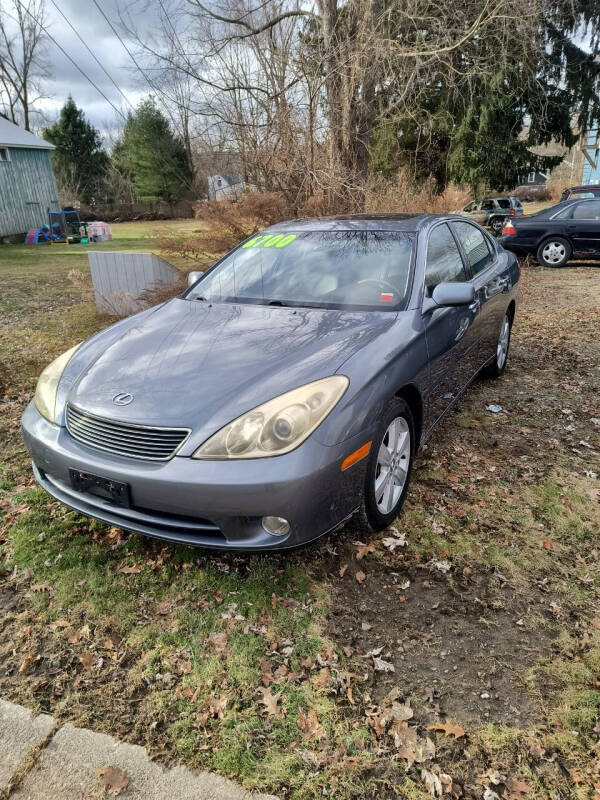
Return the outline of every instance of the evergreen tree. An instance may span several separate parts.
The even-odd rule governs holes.
[[[494,52],[496,44],[483,37],[476,37],[451,55],[453,81],[444,72],[431,81],[418,106],[408,114],[385,118],[371,139],[371,163],[374,170],[384,175],[401,166],[408,166],[418,180],[434,174],[441,188],[449,181],[470,185],[476,191],[485,187],[495,190],[511,189],[517,184],[520,176],[533,169],[546,171],[560,163],[561,157],[533,155],[532,149],[553,142],[572,148],[581,134],[600,123],[600,3],[587,0],[542,0],[537,33],[526,50],[507,36],[504,52]],[[381,100],[381,108],[394,107],[394,94],[401,95],[403,86],[390,81]],[[469,66],[481,63],[489,65],[484,71],[469,71]]]
[[[189,193],[191,182],[191,177],[185,149],[181,141],[172,133],[168,121],[156,106],[151,98],[140,104],[136,112],[128,115],[122,137],[117,143],[113,152],[113,161],[120,171],[131,179],[138,199],[149,202],[160,200],[173,202]]]
[[[78,199],[85,203],[92,203],[96,198],[103,183],[108,163],[108,157],[102,146],[102,140],[99,131],[86,121],[83,111],[77,107],[71,95],[61,110],[57,123],[43,130],[43,137],[57,147],[52,153],[53,166],[60,186],[67,187],[76,194]]]

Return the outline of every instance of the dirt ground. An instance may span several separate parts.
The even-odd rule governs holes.
[[[18,418],[35,370],[21,376],[15,389],[14,354],[0,352],[10,373],[3,408],[5,468],[1,485],[3,575],[0,585],[0,692],[3,696],[148,746],[157,758],[215,769],[247,784],[293,798],[415,798],[440,796],[511,800],[600,797],[600,628],[598,546],[600,527],[600,265],[577,264],[562,271],[523,266],[521,306],[515,323],[507,372],[499,381],[477,380],[417,457],[407,506],[390,531],[370,537],[353,521],[315,547],[288,556],[247,558],[207,556],[128,536],[68,513],[33,487],[18,439]],[[23,326],[23,308],[18,307],[10,324]]]

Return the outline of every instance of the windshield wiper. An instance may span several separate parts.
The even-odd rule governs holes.
[[[267,305],[274,306],[287,307],[288,304],[280,300],[271,300],[269,301],[268,301]]]

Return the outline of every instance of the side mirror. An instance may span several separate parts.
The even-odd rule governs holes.
[[[187,276],[187,284],[188,288],[197,282],[202,276],[204,272],[198,271],[191,271]]]
[[[465,282],[445,282],[437,285],[434,289],[431,298],[426,298],[423,307],[423,311],[427,312],[439,307],[456,307],[470,305],[475,300],[475,290],[472,284]]]

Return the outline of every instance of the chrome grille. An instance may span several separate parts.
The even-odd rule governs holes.
[[[189,429],[155,427],[119,422],[86,413],[69,405],[66,414],[67,428],[73,437],[91,447],[119,455],[137,459],[160,461],[165,461],[171,458],[187,438],[190,433]]]

